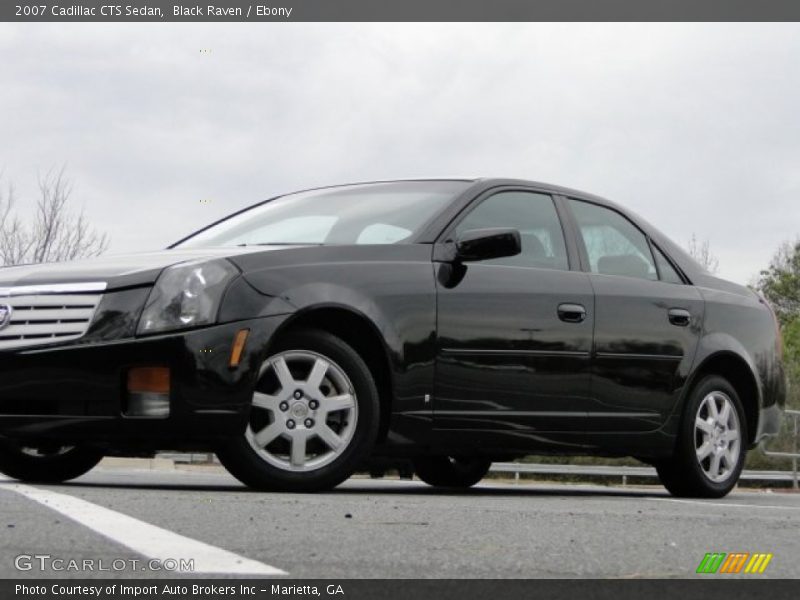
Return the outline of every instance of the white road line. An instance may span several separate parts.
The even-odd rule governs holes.
[[[14,491],[51,509],[111,540],[149,559],[163,560],[168,559],[194,559],[194,573],[269,575],[288,575],[284,571],[268,565],[175,533],[126,515],[75,497],[16,483],[2,483],[0,490]]]
[[[750,504],[728,503],[684,499],[670,498],[644,497],[648,500],[667,502],[677,503],[694,504],[704,506],[743,508],[753,509],[754,508],[761,508],[785,510],[800,510],[800,506],[782,506],[772,505]]]

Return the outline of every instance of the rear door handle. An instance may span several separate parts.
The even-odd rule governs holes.
[[[678,326],[684,327],[689,325],[691,321],[691,315],[689,311],[684,309],[677,308],[673,308],[668,310],[668,317],[671,324]]]
[[[557,311],[560,320],[570,323],[580,323],[584,321],[586,317],[586,310],[583,305],[570,303],[563,303],[558,305]]]

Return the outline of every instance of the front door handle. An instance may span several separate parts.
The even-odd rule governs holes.
[[[685,327],[689,325],[691,321],[691,315],[689,311],[684,309],[677,308],[673,308],[668,310],[668,314],[669,322],[674,325],[678,326]]]
[[[584,321],[586,317],[586,310],[583,305],[570,303],[563,303],[558,305],[557,311],[560,320],[570,323],[580,323]]]

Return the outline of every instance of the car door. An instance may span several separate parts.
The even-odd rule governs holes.
[[[570,199],[567,204],[574,218],[584,264],[589,274],[595,296],[595,322],[592,393],[596,403],[587,422],[587,428],[599,431],[647,431],[660,427],[671,412],[681,386],[694,358],[702,324],[704,305],[700,292],[685,282],[661,250],[628,218],[614,209],[584,200]]]
[[[590,356],[594,318],[592,289],[587,274],[580,271],[575,252],[571,269],[563,227],[554,198],[546,193],[517,189],[488,192],[473,202],[468,210],[442,238],[441,244],[451,244],[463,232],[476,229],[508,227],[520,230],[522,251],[518,256],[467,263],[435,262],[437,285],[437,349],[434,426],[438,430],[477,430],[506,432],[508,442],[526,446],[539,432],[580,430],[586,415],[590,389]]]

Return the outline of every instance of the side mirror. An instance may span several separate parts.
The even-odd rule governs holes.
[[[519,255],[521,251],[521,238],[518,230],[509,228],[492,228],[488,229],[481,229],[469,230],[460,235],[456,241],[456,259],[466,262],[486,260]]]

